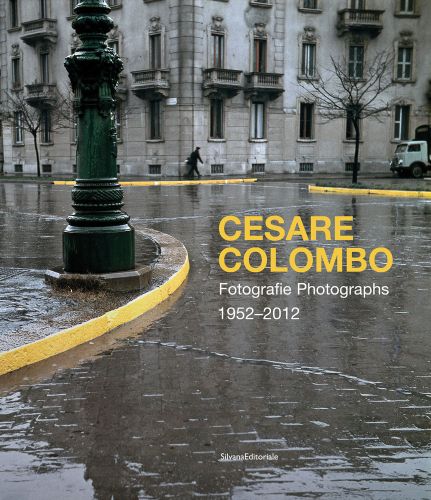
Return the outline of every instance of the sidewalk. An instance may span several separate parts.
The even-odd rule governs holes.
[[[321,179],[342,180],[350,183],[351,174],[321,174],[317,175],[303,174],[282,174],[267,173],[263,174],[238,175],[226,176],[222,175],[204,176],[200,177],[203,182],[208,180],[219,181],[241,179],[252,179],[257,178],[258,182],[264,181],[267,182],[315,182]],[[39,177],[8,174],[6,175],[0,175],[0,183],[5,182],[42,183],[49,184],[55,181],[74,181],[73,177],[69,176],[45,176]],[[187,181],[191,180],[184,177],[174,176],[170,177],[154,176],[125,176],[119,175],[118,179],[122,182],[134,182]],[[364,174],[359,180],[374,179],[392,179],[392,174],[379,173],[381,174]]]
[[[150,281],[146,288],[128,293],[112,291],[102,285],[90,290],[71,289],[67,281],[63,285],[51,287],[46,284],[44,268],[46,261],[32,262],[41,269],[7,268],[0,268],[0,370],[0,376],[16,371],[70,350],[80,345],[88,344],[107,333],[130,324],[145,313],[157,308],[179,288],[187,277],[189,266],[187,251],[180,241],[166,234],[151,229],[135,229],[136,249],[137,255],[136,268],[146,268]],[[108,342],[114,342],[113,336]]]

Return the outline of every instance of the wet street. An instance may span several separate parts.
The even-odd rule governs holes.
[[[137,229],[147,227],[173,235],[186,245],[191,263],[190,275],[177,300],[151,323],[143,321],[140,333],[101,350],[98,354],[66,366],[56,358],[42,364],[36,377],[30,368],[0,380],[0,499],[103,499],[214,498],[431,499],[431,232],[431,200],[318,195],[309,195],[306,184],[260,182],[256,184],[137,188],[125,188],[126,209]],[[218,236],[218,222],[226,214],[300,216],[306,221],[311,215],[354,216],[354,244],[368,249],[384,245],[393,252],[395,266],[387,273],[276,273],[222,273],[217,262],[220,250],[228,244]],[[14,183],[0,185],[0,266],[38,270],[61,263],[61,232],[70,213],[70,187]],[[353,297],[303,295],[287,297],[231,297],[219,294],[219,284],[268,285],[279,283],[296,287],[298,282],[322,285],[388,286],[389,296]],[[221,319],[220,308],[248,306],[262,313],[265,307],[299,307],[299,319]],[[292,250],[297,242],[276,243],[281,256]],[[249,460],[236,460],[235,455],[254,454]],[[338,242],[319,242],[329,249]],[[251,245],[237,244],[242,250]]]

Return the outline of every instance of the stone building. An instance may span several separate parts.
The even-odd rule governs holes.
[[[331,56],[338,60],[346,59],[347,70],[359,76],[376,51],[392,49],[394,53],[393,84],[386,97],[392,108],[377,120],[367,119],[362,124],[361,172],[387,171],[389,159],[398,141],[411,137],[416,126],[430,122],[429,65],[431,10],[427,0],[107,0],[116,26],[109,36],[108,44],[123,58],[124,69],[118,91],[117,122],[118,144],[118,169],[121,174],[143,176],[153,175],[172,176],[185,172],[184,161],[196,145],[200,145],[204,163],[200,170],[206,175],[262,173],[343,172],[351,168],[354,147],[350,126],[343,117],[326,124],[320,118],[318,106],[304,99],[301,79],[331,67]],[[7,92],[22,93],[32,105],[44,111],[44,121],[40,136],[40,149],[43,174],[70,175],[75,167],[75,128],[56,130],[49,118],[49,102],[56,88],[65,93],[68,83],[63,64],[65,58],[79,43],[72,30],[73,8],[78,0],[0,0],[0,52],[2,99]],[[3,123],[4,171],[30,173],[37,171],[32,138],[21,129],[18,115],[14,123]]]

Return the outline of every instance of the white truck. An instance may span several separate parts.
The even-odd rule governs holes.
[[[431,126],[427,125],[422,125],[415,129],[415,136],[414,140],[402,142],[397,147],[393,158],[390,164],[391,171],[401,176],[411,175],[415,178],[421,178],[429,170],[431,170]]]

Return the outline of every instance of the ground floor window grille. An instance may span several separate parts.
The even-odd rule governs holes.
[[[252,165],[252,173],[264,173],[265,171],[265,164],[263,163],[255,163],[253,164]]]
[[[52,165],[50,164],[43,164],[42,167],[42,173],[45,174],[51,174],[52,172]]]
[[[15,164],[14,167],[14,172],[19,174],[23,173],[23,165],[21,164]]]
[[[348,172],[352,172],[354,168],[354,162],[346,162],[345,165],[345,171]],[[358,172],[360,169],[360,163],[358,163]]]
[[[312,173],[314,170],[314,164],[312,163],[300,163],[299,170],[299,172],[310,173]]]
[[[223,174],[224,172],[224,165],[222,164],[212,164],[211,167],[211,174]]]
[[[149,165],[149,174],[152,175],[161,175],[161,165]]]

